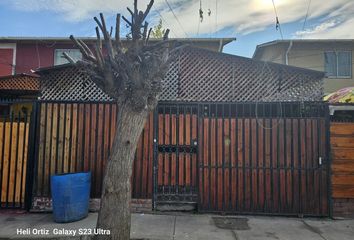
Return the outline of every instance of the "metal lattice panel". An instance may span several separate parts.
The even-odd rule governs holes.
[[[163,90],[160,97],[162,101],[224,102],[257,101],[317,101],[321,100],[323,93],[322,84],[324,73],[279,64],[262,62],[247,58],[214,52],[196,48],[189,47],[180,51],[171,64],[164,80]],[[96,86],[82,70],[73,66],[66,66],[68,67],[48,69],[41,73],[42,91],[42,95],[41,99],[50,100],[78,100],[103,101],[112,99]]]
[[[277,100],[285,101],[320,100],[323,94],[322,83],[323,73],[278,64],[262,62],[247,58],[217,53],[205,50],[193,48],[189,48],[181,53],[178,60],[178,73],[170,73],[177,71],[175,67],[171,68],[165,80],[166,84],[160,100],[199,101],[211,101],[215,102],[234,101],[272,101]],[[171,95],[176,96],[175,90],[171,88],[172,82],[179,86],[176,99],[170,99]],[[176,84],[176,76],[178,76]]]
[[[40,86],[38,77],[23,74],[19,74],[19,75],[8,76],[0,78],[0,90],[6,90],[25,91],[38,91],[40,90]]]
[[[40,99],[45,100],[73,100],[96,101],[111,101],[112,99],[105,93],[99,88],[96,85],[85,72],[83,72],[80,68],[73,66],[67,66],[69,67],[55,69],[51,70],[47,70],[41,74],[41,90],[42,94]]]

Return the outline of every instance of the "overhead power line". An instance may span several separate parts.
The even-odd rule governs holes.
[[[282,31],[281,26],[278,15],[274,1],[275,0],[272,0],[272,2],[274,10],[276,17],[276,28],[278,31],[278,28],[280,33],[281,39],[283,39],[283,35]]]
[[[161,19],[167,26],[171,26],[162,15],[158,9],[153,5],[154,10],[156,11]],[[178,36],[174,30],[175,29],[170,29],[175,37],[179,37]]]
[[[215,32],[217,37],[218,33],[217,35],[218,32],[218,21],[217,23],[218,19],[218,0],[215,0]]]
[[[181,29],[187,38],[188,38],[188,34],[187,34],[178,18],[174,12],[171,6],[168,1],[169,0],[165,0],[165,1],[168,6],[174,17],[178,23]]]
[[[305,29],[305,28],[307,21],[309,13],[311,2],[311,0],[309,0],[309,1],[306,14],[305,17],[302,29],[302,33]],[[303,34],[299,37],[302,38]]]

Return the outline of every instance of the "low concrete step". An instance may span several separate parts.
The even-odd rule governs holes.
[[[190,202],[172,201],[157,201],[155,210],[162,211],[195,211],[197,208],[197,202]]]

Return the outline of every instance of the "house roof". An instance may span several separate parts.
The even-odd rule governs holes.
[[[164,101],[215,102],[260,101],[277,101],[321,100],[323,94],[322,89],[322,80],[325,73],[316,71],[295,67],[273,63],[268,63],[243,57],[220,53],[192,47],[188,47],[176,53],[175,59],[171,64],[168,73],[166,74],[164,87],[159,100]],[[75,75],[73,72],[76,66],[70,65],[63,65],[65,66],[42,69],[38,72],[45,81],[43,81],[42,99],[53,100],[106,100],[111,99],[99,89],[80,70]],[[86,91],[83,82],[86,84]],[[80,78],[85,80],[79,81]]]
[[[275,45],[283,44],[288,45],[290,44],[290,42],[298,44],[311,44],[316,43],[314,44],[327,43],[345,43],[354,44],[354,39],[285,39],[283,40],[275,40],[267,42],[257,45],[255,51],[253,55],[253,58],[256,58],[261,49],[267,47]]]
[[[10,94],[25,94],[38,93],[40,90],[40,86],[39,77],[35,75],[23,74],[15,74],[17,75],[12,75],[0,77],[0,92]]]
[[[7,41],[5,42],[11,41],[15,41],[13,42],[20,41],[30,41],[28,42],[37,41],[53,41],[68,42],[72,42],[69,37],[25,37],[5,36],[0,36],[0,41]],[[169,38],[170,40],[187,41],[203,42],[204,41],[209,42],[213,42],[222,40],[226,43],[228,43],[236,40],[236,38],[230,37],[228,38]],[[75,37],[84,41],[95,41],[98,39],[95,37]],[[150,41],[159,41],[162,39],[152,38],[151,37]],[[122,38],[122,41],[126,41],[126,38]]]
[[[73,41],[68,38],[70,37],[24,37],[0,36],[0,43],[36,43],[40,42],[48,44],[71,43]],[[231,42],[236,40],[236,38],[231,37],[227,38],[169,38],[169,40],[183,43],[198,44],[211,44],[218,45],[220,50],[226,45]],[[96,37],[81,37],[77,36],[76,38],[84,41],[85,42],[90,43],[90,42],[94,43],[97,39]],[[161,39],[150,38],[151,42],[157,41],[161,41]],[[128,39],[122,38],[123,44]]]

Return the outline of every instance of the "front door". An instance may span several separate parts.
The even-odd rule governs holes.
[[[159,104],[155,116],[158,127],[155,134],[155,151],[156,151],[154,164],[155,170],[155,202],[197,202],[198,197],[197,184],[198,184],[197,177],[197,138],[198,130],[197,123],[198,109],[196,105]]]

